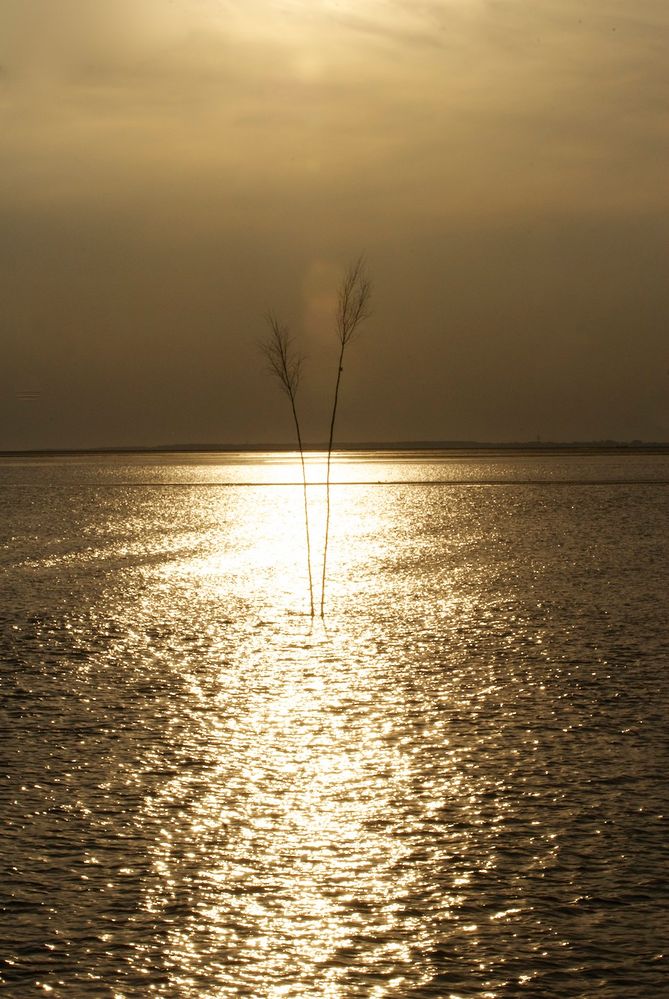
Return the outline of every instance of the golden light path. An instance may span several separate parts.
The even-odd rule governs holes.
[[[349,995],[352,969],[366,977],[366,996],[395,995],[430,978],[430,964],[417,974],[416,953],[430,951],[430,924],[408,914],[414,897],[425,895],[421,864],[410,861],[415,848],[409,818],[402,837],[396,837],[397,810],[415,795],[414,749],[398,732],[397,718],[407,707],[397,703],[387,663],[373,635],[348,626],[340,611],[322,621],[306,616],[304,529],[297,486],[247,488],[230,524],[221,498],[220,518],[226,525],[220,550],[184,563],[176,561],[166,572],[166,586],[190,589],[194,604],[224,600],[233,574],[256,598],[265,587],[272,596],[255,628],[240,629],[239,644],[229,648],[215,675],[193,662],[185,667],[184,733],[188,760],[146,805],[147,818],[178,814],[159,831],[153,853],[153,876],[143,904],[150,913],[175,920],[165,945],[167,965],[182,969],[173,987],[182,995],[196,995],[205,968],[210,996],[254,995],[259,981],[266,997]],[[334,604],[366,611],[373,596],[373,566],[383,552],[392,504],[380,510],[378,490],[363,486],[347,491],[334,487],[330,591]],[[261,471],[266,482],[300,482],[296,460],[268,458]],[[315,485],[311,499],[312,537],[322,536],[323,488]],[[201,894],[197,919],[178,919],[196,880]],[[335,477],[352,480],[361,478],[360,465],[339,461]],[[310,478],[322,482],[325,467],[321,455],[310,463]],[[372,956],[359,965],[362,940]]]

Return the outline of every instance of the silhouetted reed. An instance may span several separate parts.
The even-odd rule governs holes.
[[[361,256],[347,268],[340,287],[337,306],[336,331],[340,346],[329,434],[326,477],[326,508],[321,587],[320,616],[324,617],[325,595],[331,500],[330,495],[331,463],[334,433],[345,350],[362,322],[370,315],[369,304],[371,296],[371,283],[367,276],[364,258]]]
[[[299,386],[303,357],[296,349],[287,326],[281,323],[271,312],[266,317],[270,332],[266,340],[261,344],[261,348],[268,362],[269,370],[278,380],[281,388],[289,398],[298,444],[302,471],[306,544],[311,616],[315,615],[313,585],[311,563],[311,549],[308,508],[307,478],[302,439],[296,405],[296,397]]]

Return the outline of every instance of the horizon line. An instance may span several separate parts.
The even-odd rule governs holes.
[[[669,441],[620,440],[612,439],[557,441],[550,440],[512,441],[449,440],[412,440],[343,442],[334,446],[333,451],[387,451],[436,450],[441,451],[456,450],[530,450],[537,451],[578,449],[599,450],[648,450],[652,449],[669,450]],[[276,443],[237,443],[232,444],[190,443],[143,445],[110,445],[82,447],[46,447],[7,449],[0,449],[0,457],[38,455],[115,454],[220,453],[268,452],[279,453],[293,453],[299,450],[296,444]],[[327,444],[311,442],[303,446],[304,452],[327,452]]]

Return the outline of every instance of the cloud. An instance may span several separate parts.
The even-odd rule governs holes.
[[[663,109],[668,70],[656,36],[669,15],[653,0],[637,5],[633,13],[618,0],[585,12],[576,0],[552,0],[532,9],[514,0],[502,5],[387,1],[368,5],[285,3],[256,0],[239,3],[76,0],[7,0],[0,13],[7,83],[1,97],[5,142],[3,167],[14,198],[40,200],[142,197],[147,189],[232,186],[249,197],[255,187],[261,204],[267,192],[357,190],[374,199],[391,198],[398,212],[499,213],[581,204],[584,211],[642,211],[665,204],[662,162],[669,127]]]
[[[2,221],[3,301],[12,344],[5,354],[5,406],[16,405],[16,388],[45,386],[32,408],[66,437],[77,423],[70,396],[88,406],[86,432],[113,443],[122,421],[112,395],[128,399],[123,435],[143,425],[144,440],[155,440],[179,397],[203,428],[213,425],[222,395],[231,429],[214,437],[260,436],[269,411],[251,354],[261,313],[271,305],[292,321],[317,356],[327,349],[329,304],[346,256],[367,249],[378,292],[374,321],[383,332],[382,348],[362,343],[347,388],[350,413],[378,437],[382,421],[393,436],[497,436],[495,410],[510,434],[543,432],[587,419],[593,436],[612,436],[603,425],[628,372],[633,385],[628,411],[642,413],[644,427],[663,425],[658,381],[667,287],[658,262],[667,227],[665,100],[669,72],[661,43],[669,15],[665,2],[604,0],[586,9],[579,0],[489,3],[383,0],[365,3],[186,0],[4,0],[0,7]],[[314,433],[329,384],[314,366],[304,392]],[[405,397],[392,379],[412,373]],[[2,424],[8,434],[18,411],[10,411]]]

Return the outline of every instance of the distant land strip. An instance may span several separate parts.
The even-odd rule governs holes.
[[[336,445],[335,452],[463,452],[489,453],[504,452],[529,452],[542,454],[561,453],[669,453],[669,442],[597,440],[587,441],[553,442],[549,441],[508,442],[456,441],[421,441],[343,442]],[[144,446],[73,448],[51,448],[0,450],[0,458],[70,455],[80,455],[85,456],[121,454],[133,455],[266,453],[287,454],[296,452],[295,446],[290,444],[265,443],[205,444],[199,443]],[[310,443],[305,445],[305,452],[327,452],[327,443]]]
[[[648,478],[622,479],[618,478],[604,479],[480,479],[374,480],[330,481],[333,489],[353,487],[392,487],[407,486],[424,488],[441,487],[500,487],[533,486],[551,488],[560,487],[669,486],[669,479]],[[279,481],[228,481],[224,482],[208,481],[193,482],[173,481],[138,481],[120,480],[113,482],[89,482],[77,483],[77,489],[90,489],[94,491],[124,489],[219,489],[242,488],[257,489],[302,487],[301,480]],[[72,489],[72,482],[14,482],[8,483],[0,482],[0,490],[39,489],[52,491]],[[325,480],[308,481],[308,488],[326,486]]]

